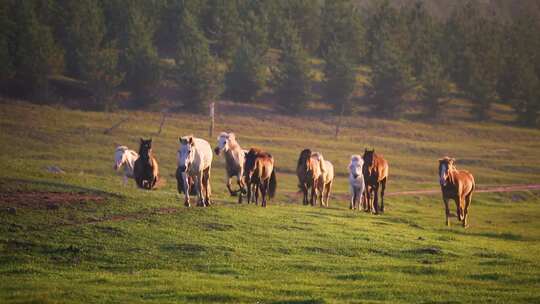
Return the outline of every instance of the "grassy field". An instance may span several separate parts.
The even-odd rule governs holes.
[[[540,183],[540,131],[507,126],[503,123],[475,123],[464,121],[434,125],[403,120],[393,121],[355,117],[346,119],[339,141],[333,138],[334,118],[327,116],[293,118],[273,115],[264,109],[253,108],[250,115],[223,114],[217,117],[216,131],[234,131],[243,147],[259,146],[274,154],[278,168],[278,195],[266,209],[251,205],[239,205],[226,193],[224,181],[224,159],[215,157],[212,173],[214,206],[210,208],[185,208],[175,189],[175,152],[178,147],[178,136],[192,134],[208,139],[208,123],[202,115],[176,114],[169,117],[161,134],[156,136],[161,115],[141,112],[95,113],[6,101],[0,107],[0,303],[381,303],[531,303],[540,302],[540,192],[480,193],[473,196],[469,229],[465,230],[453,218],[452,227],[445,227],[443,205],[439,196],[388,196],[386,215],[375,216],[348,210],[345,196],[347,192],[346,167],[351,154],[363,152],[364,147],[373,147],[390,161],[389,192],[437,188],[437,159],[445,155],[456,157],[458,168],[471,170],[479,186]],[[295,166],[297,155],[305,146],[320,151],[336,166],[337,177],[330,209],[302,206],[296,188]],[[114,146],[119,143],[136,149],[139,137],[154,137],[154,149],[166,184],[157,191],[138,190],[132,181],[124,188],[120,176],[112,171]],[[102,133],[105,129],[127,116],[131,119],[107,136]],[[47,166],[58,166],[66,173],[56,174],[48,171]],[[218,108],[218,113],[227,113],[226,109]]]

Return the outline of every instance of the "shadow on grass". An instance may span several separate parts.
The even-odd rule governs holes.
[[[122,198],[122,196],[118,194],[110,192],[103,191],[98,189],[90,188],[56,182],[41,180],[20,179],[4,178],[0,178],[0,191],[6,191],[4,192],[15,191],[51,191],[70,192],[85,193],[108,197]]]
[[[294,299],[284,300],[280,300],[272,302],[270,303],[273,304],[323,304],[327,302],[323,299],[317,298],[319,299],[302,299],[298,300]]]
[[[514,241],[531,241],[525,237],[521,235],[509,232],[500,232],[502,233],[494,232],[472,232],[461,229],[462,230],[439,229],[440,232],[444,232],[458,235],[463,236],[470,236],[485,237],[494,239]]]

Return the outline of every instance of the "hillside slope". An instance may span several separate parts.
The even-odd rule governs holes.
[[[160,135],[156,135],[161,118],[159,113],[132,112],[102,113],[77,111],[4,100],[0,105],[0,295],[1,303],[144,303],[318,303],[503,302],[528,303],[540,301],[537,292],[540,282],[540,193],[536,191],[474,194],[471,210],[471,228],[464,230],[454,219],[450,228],[444,226],[443,206],[439,196],[388,196],[386,215],[375,216],[348,210],[344,196],[347,192],[346,169],[351,153],[361,153],[365,147],[373,147],[390,161],[389,192],[437,188],[437,159],[445,155],[457,157],[457,167],[472,171],[479,185],[524,184],[540,183],[540,131],[499,125],[463,122],[432,125],[407,121],[390,121],[360,117],[347,118],[339,140],[333,138],[333,116],[287,118],[259,108],[235,113],[243,109],[226,103],[218,105],[216,131],[235,131],[242,147],[259,146],[274,154],[278,170],[278,195],[266,209],[251,205],[240,205],[224,191],[224,159],[215,157],[211,174],[215,205],[210,208],[184,208],[174,180],[179,135],[193,134],[208,139],[208,122],[206,117],[188,114],[173,114],[168,118]],[[158,190],[149,192],[136,189],[133,182],[123,188],[120,176],[112,171],[114,146],[119,143],[135,148],[140,137],[154,137],[155,151],[166,184]],[[302,206],[296,189],[295,165],[298,154],[305,146],[320,151],[335,165],[337,177],[329,209]],[[126,116],[130,119],[107,136],[102,132]],[[51,173],[46,167],[58,167],[65,173]]]

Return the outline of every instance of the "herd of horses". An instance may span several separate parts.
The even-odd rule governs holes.
[[[258,203],[260,194],[262,207],[267,207],[267,201],[275,196],[277,185],[275,162],[273,156],[259,148],[242,149],[233,133],[222,132],[217,139],[217,145],[213,150],[206,140],[189,135],[178,138],[180,146],[177,152],[177,166],[176,175],[178,192],[184,195],[184,204],[191,207],[190,196],[197,196],[197,206],[211,206],[211,187],[210,182],[213,153],[224,156],[226,165],[226,186],[231,196],[238,196],[238,203],[242,203],[245,196],[247,203]],[[389,169],[389,164],[384,157],[373,150],[365,149],[363,155],[352,155],[348,166],[350,193],[350,209],[356,209],[375,214],[384,213],[384,197]],[[322,207],[328,207],[330,194],[335,177],[334,166],[330,161],[324,159],[322,153],[304,149],[299,155],[296,171],[299,182],[298,186],[303,195],[303,204],[315,206],[318,202]],[[450,219],[449,199],[456,202],[457,217],[464,227],[468,227],[468,211],[475,186],[474,177],[468,171],[456,169],[454,158],[445,157],[439,160],[439,176],[442,195],[445,207],[446,225],[450,226]],[[124,185],[129,178],[133,178],[139,188],[151,190],[156,188],[160,177],[157,161],[153,154],[152,139],[145,140],[141,138],[138,153],[123,146],[116,147],[114,169],[118,170],[124,166]],[[238,189],[233,190],[232,182],[234,178]]]

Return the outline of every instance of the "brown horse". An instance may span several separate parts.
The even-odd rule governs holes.
[[[277,183],[275,172],[274,161],[273,157],[269,154],[260,150],[261,149],[251,148],[245,158],[244,173],[247,186],[247,195],[248,203],[251,201],[252,191],[255,187],[255,202],[258,203],[258,188],[260,189],[262,198],[262,207],[266,207],[267,198],[273,198],[275,194]]]
[[[449,216],[450,218],[449,204],[449,200],[452,199],[455,201],[457,209],[457,216],[460,221],[462,221],[463,227],[468,227],[468,209],[472,199],[472,194],[475,188],[475,183],[473,175],[467,171],[463,170],[457,170],[454,164],[455,159],[449,157],[445,157],[439,160],[439,176],[443,200],[445,205],[446,225],[450,226]]]
[[[139,188],[147,189],[149,190],[154,189],[158,180],[159,176],[158,164],[152,152],[152,139],[146,140],[141,138],[140,141],[139,157],[134,164],[134,172],[133,172],[136,183]]]
[[[317,178],[314,174],[314,171],[317,171],[319,167],[317,160],[311,157],[312,153],[310,149],[304,149],[300,154],[297,165],[297,175],[299,182],[298,187],[302,190],[303,194],[303,204],[306,205],[309,203],[314,204],[313,195],[310,203],[308,200],[308,193],[310,188],[314,191],[315,182]]]
[[[366,186],[365,188],[367,203],[368,201],[368,209],[373,213],[378,214],[379,212],[384,213],[384,194],[388,177],[389,166],[387,161],[380,155],[376,154],[374,149],[369,152],[366,148],[362,157],[364,161],[363,169],[363,173]],[[381,190],[381,204],[379,209],[378,198],[378,193],[379,187]]]

